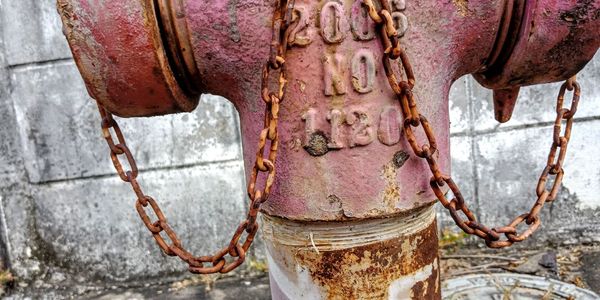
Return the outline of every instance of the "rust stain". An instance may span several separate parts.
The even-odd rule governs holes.
[[[438,251],[436,223],[433,222],[423,230],[412,235],[348,249],[315,252],[311,251],[300,251],[295,254],[295,259],[298,264],[306,268],[311,275],[312,280],[327,291],[327,299],[387,299],[389,286],[391,282],[403,276],[409,275],[426,266],[435,263]],[[421,299],[439,299],[438,267],[431,277],[416,286],[415,295],[422,295]]]
[[[384,179],[386,183],[385,188],[383,192],[383,199],[386,206],[391,209],[394,209],[396,201],[400,198],[401,192],[400,186],[398,185],[397,178],[396,166],[392,162],[384,165],[382,173]]]
[[[469,13],[468,4],[468,0],[452,0],[452,2],[457,8],[460,15],[464,17],[468,15]]]
[[[383,166],[382,176],[386,183],[386,186],[383,192],[383,199],[386,206],[391,209],[395,209],[396,202],[400,199],[401,193],[401,189],[398,183],[397,176],[397,169],[401,168],[408,159],[409,155],[403,151],[397,151],[390,162]]]

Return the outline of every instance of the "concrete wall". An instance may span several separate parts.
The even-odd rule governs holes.
[[[185,270],[185,265],[175,259],[163,257],[135,212],[135,198],[131,190],[116,177],[110,161],[108,149],[101,136],[98,114],[93,101],[89,98],[61,31],[60,21],[53,0],[0,0],[0,114],[2,122],[0,129],[0,194],[2,214],[3,256],[18,276],[29,278],[46,272],[47,267],[60,268],[74,273],[117,280],[143,276],[152,277]],[[200,108],[193,113],[149,119],[122,120],[121,125],[143,173],[141,180],[146,192],[157,199],[185,245],[197,254],[215,251],[226,244],[245,212],[243,168],[241,158],[237,115],[234,109],[225,99],[210,96],[201,98]]]
[[[70,56],[52,0],[0,0],[0,186],[0,258],[21,278],[32,278],[60,270],[88,278],[123,280],[142,277],[155,277],[182,272],[186,268],[178,260],[162,256],[135,213],[133,193],[115,176],[99,127],[99,118]],[[207,253],[225,244],[245,210],[244,187],[237,117],[233,107],[223,98],[205,96],[196,112],[183,115],[120,121],[143,173],[141,181],[147,192],[159,200],[185,245],[195,252]],[[534,201],[535,185],[550,145],[556,84],[524,89],[512,122],[499,126],[493,119],[490,93],[480,88],[468,77],[455,83],[452,93],[453,171],[470,203],[483,221],[495,224],[504,223],[512,216],[526,211]],[[596,59],[580,76],[584,92],[566,164],[564,187],[559,200],[544,212],[544,227],[536,238],[541,241],[574,243],[600,241],[598,212],[600,201],[596,194],[600,187],[599,149],[593,144],[600,136],[600,86],[596,85],[600,78],[600,60]],[[441,226],[453,228],[446,213],[440,213]]]
[[[494,227],[506,225],[515,217],[530,210],[537,198],[535,190],[539,177],[547,162],[547,157],[552,141],[553,126],[556,116],[556,99],[561,82],[522,88],[512,119],[507,123],[501,124],[495,121],[494,116],[491,91],[482,88],[471,76],[459,79],[453,86],[450,100],[453,173],[463,187],[463,192],[481,221]],[[556,202],[547,205],[542,214],[543,226],[535,236],[534,242],[546,241],[554,243],[581,243],[600,242],[600,195],[600,150],[596,145],[600,138],[600,54],[596,56],[578,76],[583,95],[580,102],[564,167],[565,173],[561,191]],[[447,213],[439,212],[442,227],[452,227],[452,222]]]

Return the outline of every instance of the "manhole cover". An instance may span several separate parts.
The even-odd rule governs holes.
[[[513,300],[546,299],[544,300],[557,299],[598,300],[600,296],[591,291],[580,288],[574,285],[551,279],[541,277],[526,275],[509,273],[503,274],[473,275],[464,276],[450,279],[443,282],[443,299],[446,300]]]

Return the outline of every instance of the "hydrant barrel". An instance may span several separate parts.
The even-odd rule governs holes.
[[[274,188],[268,201],[263,204],[263,236],[267,245],[273,299],[319,298],[324,299],[440,299],[439,267],[434,204],[436,197],[431,190],[429,164],[414,155],[402,129],[405,123],[400,105],[389,85],[382,63],[384,47],[363,0],[294,0],[285,65],[287,89],[279,111],[279,146]],[[58,0],[66,35],[90,94],[115,114],[126,117],[155,115],[193,110],[200,92],[224,95],[234,104],[240,115],[246,173],[249,178],[257,152],[256,141],[264,125],[264,105],[261,93],[262,68],[268,57],[272,37],[273,13],[278,1],[251,0],[243,1],[164,0],[100,1]],[[448,1],[388,0],[392,18],[403,48],[410,57],[418,84],[413,88],[420,109],[437,133],[437,149],[433,154],[444,173],[450,174],[448,92],[453,81],[466,74],[473,74],[486,86],[497,90],[497,118],[502,121],[510,117],[519,86],[565,79],[579,71],[598,49],[599,3],[580,0],[492,1],[488,0]],[[417,133],[416,140],[426,141],[425,134]]]

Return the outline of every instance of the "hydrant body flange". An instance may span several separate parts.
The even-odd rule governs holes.
[[[288,84],[286,98],[282,101],[279,126],[280,145],[275,186],[269,201],[263,205],[266,242],[272,271],[280,275],[271,279],[275,299],[293,299],[306,288],[325,298],[335,299],[350,295],[357,298],[405,295],[398,286],[411,286],[406,294],[418,298],[439,299],[439,268],[437,264],[437,238],[432,207],[435,197],[429,187],[429,172],[427,163],[413,156],[401,129],[403,123],[400,107],[388,85],[382,66],[382,48],[375,28],[361,0],[296,0],[294,8],[295,27],[290,36],[286,60]],[[247,174],[251,171],[256,151],[256,140],[262,127],[264,106],[260,94],[262,67],[268,56],[274,1],[253,0],[241,1],[110,1],[58,0],[66,36],[91,95],[115,114],[123,116],[145,116],[192,110],[196,106],[198,90],[226,96],[239,110]],[[418,84],[415,88],[422,114],[427,115],[438,136],[438,155],[441,169],[450,173],[448,94],[452,82],[464,74],[478,73],[477,78],[487,86],[498,89],[565,79],[581,69],[598,49],[599,1],[528,1],[521,7],[513,1],[435,1],[391,0],[392,13],[404,48],[411,58]],[[373,275],[372,280],[358,281],[364,285],[349,284],[361,271]],[[344,239],[348,232],[338,228],[340,224],[357,232],[360,242]],[[569,52],[575,53],[576,58],[544,54]],[[325,273],[316,271],[325,265],[338,263],[341,267],[329,267]],[[300,277],[307,269],[310,285],[303,284]],[[396,228],[384,220],[414,225]],[[380,230],[395,233],[375,237]],[[509,53],[497,57],[497,48]],[[426,277],[414,275],[429,269]],[[329,236],[322,226],[331,228]],[[526,68],[532,61],[536,68]],[[427,258],[411,259],[419,255]]]

